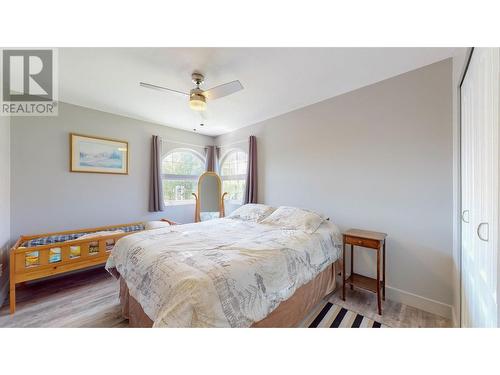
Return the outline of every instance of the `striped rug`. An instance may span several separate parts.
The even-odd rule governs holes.
[[[319,308],[304,322],[304,326],[310,328],[386,328],[387,326],[380,323],[380,322],[372,320],[362,315],[330,302],[328,302]]]

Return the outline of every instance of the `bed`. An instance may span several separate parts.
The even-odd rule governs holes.
[[[120,239],[113,249],[106,265],[107,270],[120,279],[120,299],[123,313],[132,327],[289,327],[296,326],[315,305],[335,288],[336,262],[340,257],[341,238],[338,228],[320,215],[289,207],[273,209],[263,205],[253,205],[249,207],[244,206],[228,217],[197,223],[173,226],[135,233]],[[255,214],[256,209],[269,211]],[[300,216],[309,215],[307,220]],[[245,215],[245,210],[253,213]]]

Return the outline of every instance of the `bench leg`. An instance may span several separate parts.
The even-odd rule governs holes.
[[[11,283],[10,288],[10,314],[14,314],[16,309],[16,287],[15,283]]]

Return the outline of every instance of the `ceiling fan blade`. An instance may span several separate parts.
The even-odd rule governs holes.
[[[203,92],[203,94],[207,99],[212,100],[220,98],[234,93],[243,89],[242,84],[237,80],[217,86]]]
[[[175,90],[155,85],[142,82],[139,82],[140,86],[147,88],[156,90],[164,92],[169,92],[182,95],[185,96],[189,96],[189,94]]]

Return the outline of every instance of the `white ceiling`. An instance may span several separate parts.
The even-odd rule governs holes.
[[[456,52],[456,48],[60,48],[59,53],[59,80],[61,101],[187,130],[197,129],[199,133],[215,136],[279,115],[450,57]],[[139,86],[139,81],[155,84],[186,92],[193,88],[190,76],[195,69],[201,72],[206,76],[204,89],[237,79],[243,84],[244,90],[209,103],[204,127],[197,126],[201,121],[199,114],[189,109],[187,99],[171,94],[146,89]]]

